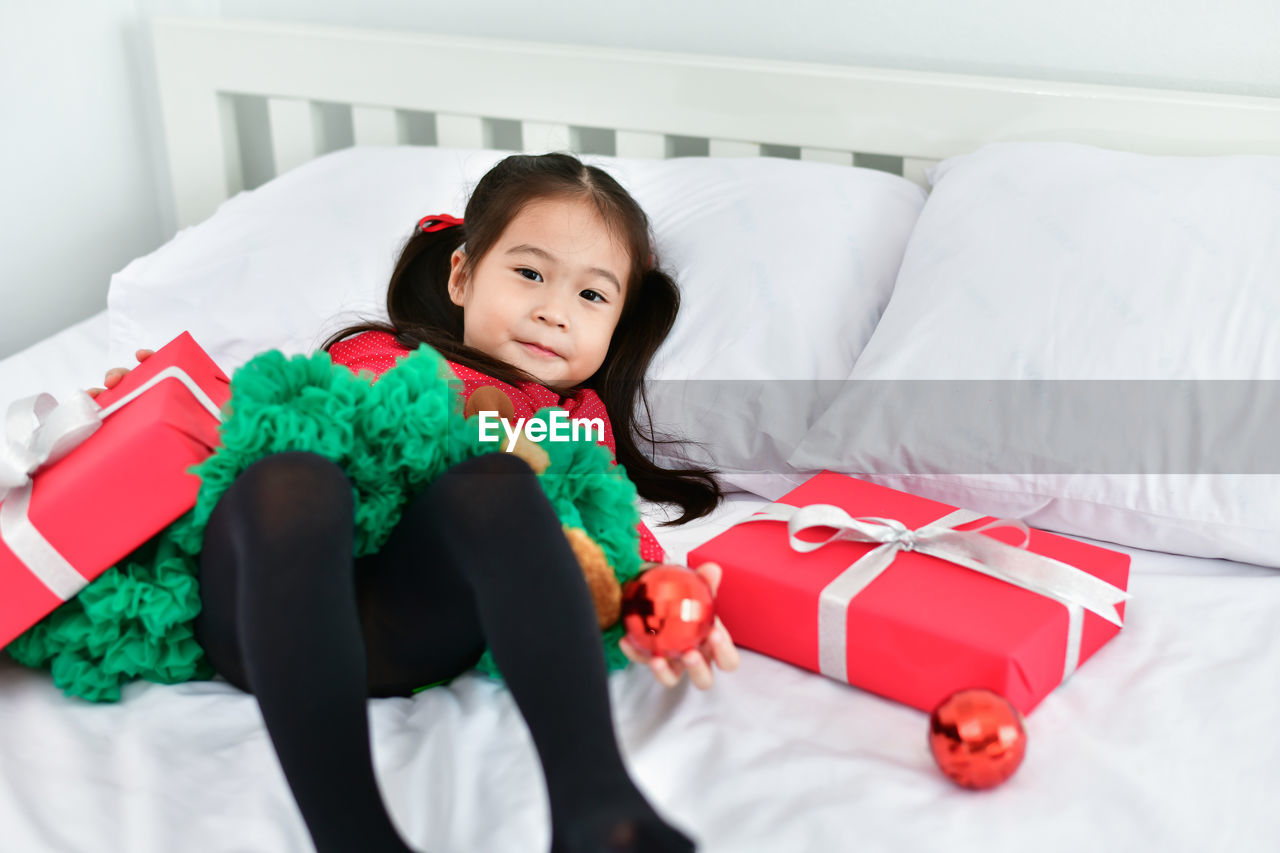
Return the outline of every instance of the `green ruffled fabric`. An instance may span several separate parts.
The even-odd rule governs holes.
[[[501,452],[502,443],[480,441],[478,419],[463,418],[460,383],[437,351],[424,344],[371,384],[369,374],[353,375],[347,366],[333,365],[327,353],[287,358],[276,350],[258,355],[234,374],[218,451],[192,470],[202,481],[195,507],[9,644],[6,651],[23,666],[46,667],[64,693],[97,702],[118,701],[122,684],[137,678],[166,683],[212,678],[215,672],[195,638],[191,624],[201,608],[197,571],[205,526],[221,495],[247,466],[266,455],[287,450],[312,451],[341,465],[352,480],[355,506],[355,557],[377,551],[390,535],[407,501],[452,464],[483,453]],[[637,491],[606,448],[585,437],[576,441],[542,441],[551,463],[538,480],[563,523],[584,529],[603,550],[621,583],[640,573]],[[628,665],[618,646],[621,624],[604,631],[603,642],[610,671]],[[502,678],[487,649],[476,667],[492,677]],[[534,415],[550,425],[550,407]]]

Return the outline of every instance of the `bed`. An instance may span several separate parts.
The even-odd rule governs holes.
[[[182,314],[228,372],[265,344],[303,352],[317,343],[313,317],[329,317],[340,310],[374,310],[377,281],[399,232],[354,205],[338,225],[390,234],[343,270],[374,283],[358,293],[317,289],[293,327],[281,319],[286,302],[263,302],[265,318],[236,339],[216,320],[225,280],[211,253],[262,234],[287,210],[308,209],[304,180],[376,197],[364,184],[380,168],[449,163],[465,181],[506,150],[574,149],[622,168],[646,195],[643,201],[671,263],[686,271],[695,323],[711,325],[719,345],[695,350],[688,324],[659,368],[658,403],[673,418],[712,418],[705,458],[729,470],[729,496],[709,518],[663,528],[661,507],[643,504],[644,515],[676,561],[819,469],[841,463],[823,455],[837,438],[847,378],[991,378],[991,361],[955,357],[949,373],[925,370],[903,342],[921,340],[922,303],[952,312],[935,279],[945,274],[969,287],[969,299],[1009,299],[983,288],[1000,276],[947,265],[980,258],[930,234],[979,245],[1001,197],[1054,239],[1018,253],[1006,243],[991,242],[989,258],[1044,257],[1053,247],[1078,253],[1078,237],[1034,188],[1052,178],[1105,163],[1101,186],[1153,193],[1156,177],[1228,154],[1215,179],[1252,176],[1248,207],[1226,216],[1202,194],[1193,209],[1209,210],[1232,229],[1264,228],[1240,245],[1276,242],[1280,101],[1185,93],[257,23],[158,19],[153,28],[176,212],[181,231],[167,246],[113,276],[108,310],[0,362],[0,404],[44,390],[57,394],[94,384],[134,348],[162,343]],[[1273,850],[1280,843],[1280,467],[1180,469],[1172,474],[1216,478],[1173,508],[1121,505],[1069,490],[1082,469],[1037,472],[1035,501],[1018,501],[1017,476],[991,468],[966,481],[893,470],[890,458],[856,460],[881,464],[885,482],[1027,520],[1131,555],[1130,601],[1124,630],[1027,718],[1028,759],[1009,783],[984,794],[951,785],[935,768],[926,747],[926,715],[913,709],[749,650],[710,690],[664,689],[642,669],[616,672],[610,685],[624,755],[641,787],[705,851]],[[122,702],[94,704],[66,698],[45,675],[0,658],[0,848],[14,851],[304,851],[312,848],[251,697],[221,680],[125,686]],[[544,851],[550,842],[542,780],[521,716],[502,686],[471,672],[447,687],[370,703],[375,763],[387,807],[409,843],[428,851]],[[711,309],[693,246],[710,244],[720,227],[687,206],[664,206],[672,187],[725,186],[726,174],[748,187],[732,202],[747,237],[753,212],[810,187],[797,209],[821,210],[832,227],[861,229],[862,241],[817,264],[859,261],[861,323],[826,330],[831,301],[852,298],[846,279],[812,313],[733,333],[772,309],[766,302]],[[1127,364],[1118,378],[1251,379],[1251,397],[1278,378],[1280,343],[1266,305],[1249,312],[1231,300],[1267,300],[1275,255],[1248,256],[1240,290],[1217,298],[1236,333],[1255,347],[1210,346],[1203,353],[1188,339],[1186,361]],[[1065,375],[1058,368],[1123,335],[1103,324],[1074,351],[1063,334],[1039,377],[1096,378],[1105,373]],[[740,441],[728,437],[732,427],[799,395],[812,413]],[[743,403],[740,385],[765,368],[750,359],[763,339],[788,355],[769,361],[776,379]],[[235,268],[244,288],[278,277],[265,248]],[[1185,246],[1220,238],[1188,213],[1169,217]],[[695,357],[738,353],[701,385],[680,370]],[[388,221],[410,222],[417,186],[389,202]],[[274,234],[279,251],[335,223],[305,220],[296,234]],[[820,196],[822,186],[865,193],[863,210]],[[804,351],[804,339],[845,332],[840,347]],[[424,187],[445,203],[459,203],[456,183]],[[1141,339],[1141,324],[1118,307],[1111,320]],[[421,86],[430,69],[450,69],[449,86]],[[1203,300],[1192,300],[1187,319],[1214,322]],[[984,180],[986,207],[963,200]],[[815,266],[802,271],[817,283],[832,270]],[[1135,178],[1116,180],[1114,155]],[[764,169],[762,196],[746,184]],[[169,298],[167,315],[142,309]],[[777,232],[787,246],[807,235]]]

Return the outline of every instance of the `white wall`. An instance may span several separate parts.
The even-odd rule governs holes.
[[[104,308],[109,275],[167,241],[175,233],[155,90],[148,22],[155,14],[249,18],[787,59],[1280,97],[1280,4],[1273,0],[1222,0],[1214,7],[1190,0],[1077,0],[1070,4],[1008,0],[791,0],[785,4],[770,0],[500,0],[446,3],[417,0],[0,0],[0,187],[0,358]]]
[[[134,257],[150,252],[174,234],[166,173],[146,19],[152,14],[195,15],[218,14],[217,0],[0,0],[0,225],[0,359],[106,307],[108,278]]]

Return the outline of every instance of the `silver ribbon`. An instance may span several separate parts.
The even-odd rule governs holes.
[[[873,517],[854,518],[838,506],[823,504],[796,507],[779,501],[763,508],[744,521],[786,521],[790,547],[799,552],[810,552],[838,540],[879,543],[833,579],[820,593],[818,621],[820,671],[827,676],[848,683],[846,626],[849,606],[854,598],[893,563],[898,551],[915,551],[933,556],[1051,598],[1066,607],[1069,616],[1067,646],[1062,679],[1066,680],[1078,668],[1084,609],[1118,626],[1123,624],[1115,605],[1128,599],[1129,593],[1072,565],[1026,550],[1030,530],[1021,520],[999,519],[972,530],[958,531],[955,527],[984,516],[960,508],[913,531],[896,519]],[[981,534],[996,527],[1012,527],[1024,534],[1021,542],[1015,546]],[[798,532],[817,527],[835,528],[835,532],[825,540],[809,542],[798,538]]]
[[[5,423],[5,440],[0,456],[0,538],[37,579],[64,601],[78,593],[88,582],[32,524],[28,514],[33,485],[32,479],[40,470],[57,462],[96,431],[105,419],[162,381],[170,378],[181,382],[202,406],[220,422],[223,418],[218,407],[203,389],[181,368],[170,365],[109,406],[101,409],[85,391],[76,391],[61,405],[48,393],[18,400],[9,406]]]
[[[9,490],[26,485],[35,471],[42,466],[55,463],[99,428],[98,406],[85,391],[77,391],[61,405],[51,394],[44,393],[17,400],[8,407],[4,424],[4,441],[0,445],[0,501],[4,499]]]

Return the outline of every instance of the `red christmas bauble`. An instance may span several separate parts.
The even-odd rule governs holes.
[[[933,757],[944,774],[958,785],[973,789],[987,789],[999,785],[1012,775],[1025,757],[1026,736],[1021,715],[1006,699],[993,691],[981,688],[959,690],[941,702],[932,712],[930,718],[929,743]]]
[[[636,647],[654,655],[678,657],[701,646],[706,640],[714,623],[714,609],[712,592],[706,582],[696,572],[682,566],[664,564],[647,569],[623,587],[621,611],[624,630]]]

